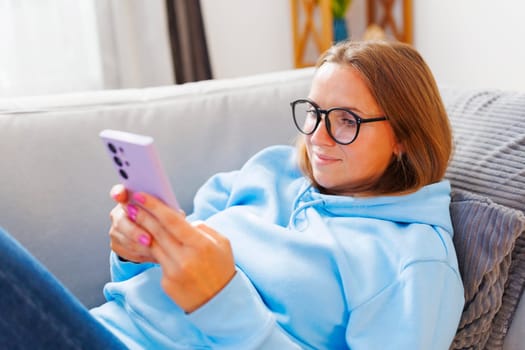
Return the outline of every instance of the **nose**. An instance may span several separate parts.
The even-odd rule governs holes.
[[[335,144],[335,142],[331,137],[328,132],[326,125],[326,113],[324,116],[319,123],[319,124],[316,129],[310,136],[310,140],[312,144],[319,145],[330,146],[334,144]]]

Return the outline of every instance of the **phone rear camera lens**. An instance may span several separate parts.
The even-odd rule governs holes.
[[[108,143],[108,147],[112,153],[116,154],[117,152],[116,148],[112,143]]]
[[[120,169],[119,172],[121,176],[125,179],[128,179],[128,176],[126,172],[122,169]]]
[[[123,164],[120,158],[116,156],[114,157],[113,158],[115,162],[119,167],[123,165]]]

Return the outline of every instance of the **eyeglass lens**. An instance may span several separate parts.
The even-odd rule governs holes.
[[[348,143],[354,140],[358,127],[358,122],[353,114],[342,109],[332,109],[328,114],[329,123],[329,135],[336,141],[340,143]],[[299,101],[294,104],[293,116],[294,114],[294,121],[300,132],[307,134],[312,134],[320,122],[318,119],[318,111],[316,107],[307,101]]]

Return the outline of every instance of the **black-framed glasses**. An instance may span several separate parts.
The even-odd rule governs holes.
[[[314,133],[322,119],[322,115],[325,114],[325,126],[330,137],[337,143],[343,145],[347,145],[355,141],[358,135],[361,124],[386,120],[389,119],[385,116],[373,118],[362,118],[354,112],[348,109],[340,107],[336,107],[325,110],[321,109],[316,103],[308,99],[299,99],[291,102],[293,119],[298,130],[305,135],[310,135]]]

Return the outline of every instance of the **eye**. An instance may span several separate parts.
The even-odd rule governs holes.
[[[315,109],[313,107],[306,110],[306,117],[309,118],[315,118],[315,119],[317,118],[317,114]]]
[[[332,110],[333,116],[333,123],[339,127],[343,127],[348,128],[352,127],[353,128],[357,126],[357,122],[354,116],[346,111],[342,110],[334,110],[333,112]]]
[[[344,118],[342,122],[345,125],[351,127],[355,127],[357,124],[356,120],[352,117],[353,118]]]

